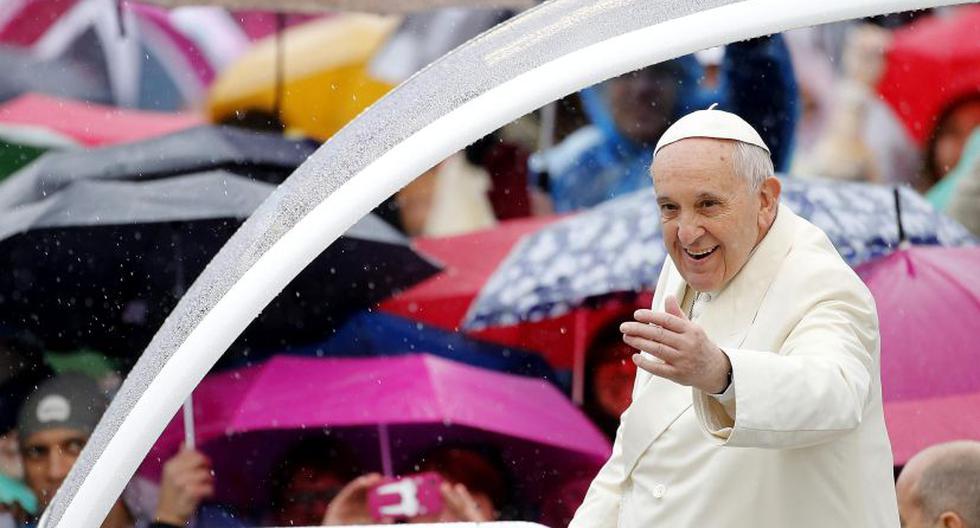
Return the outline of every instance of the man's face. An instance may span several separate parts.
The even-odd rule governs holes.
[[[657,155],[653,167],[655,188],[660,210],[664,241],[669,254],[685,281],[697,291],[717,291],[724,287],[740,270],[774,218],[779,192],[779,182],[772,177],[757,190],[752,190],[748,182],[734,172],[732,162],[733,142],[706,138],[688,138],[662,148]]]
[[[611,80],[608,87],[608,94],[613,117],[618,130],[628,138],[639,143],[655,143],[670,124],[676,99],[677,88],[675,78],[661,70],[646,69],[638,72],[633,72]]]
[[[66,428],[54,428],[35,433],[26,438],[21,448],[23,460],[25,481],[37,497],[42,509],[46,507],[74,464],[89,436],[82,431]]]

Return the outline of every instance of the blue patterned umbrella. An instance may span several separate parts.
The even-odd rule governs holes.
[[[655,197],[651,191],[644,190],[609,202],[548,226],[519,242],[486,284],[470,308],[464,322],[464,328],[474,330],[560,316],[590,298],[613,293],[649,290],[654,287],[666,255],[662,240]],[[893,188],[880,185],[821,180],[783,179],[782,201],[797,213],[823,229],[848,263],[854,266],[890,253],[899,243],[899,235]],[[910,189],[901,189],[902,221],[907,239],[915,245],[971,246],[976,241],[965,228],[932,208],[925,199]]]

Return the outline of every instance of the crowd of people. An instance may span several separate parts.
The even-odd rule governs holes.
[[[782,177],[821,178],[911,186],[980,237],[980,76],[971,92],[955,94],[925,122],[913,129],[878,91],[888,71],[890,42],[923,23],[954,25],[980,19],[980,11],[973,7],[911,14],[804,29],[738,43],[659,64],[611,80],[555,102],[556,126],[542,133],[535,115],[516,121],[434,167],[380,207],[380,215],[410,236],[442,236],[489,228],[502,221],[529,216],[571,213],[653,185],[649,173],[654,144],[680,115],[715,104],[740,115],[762,134]],[[514,467],[495,450],[479,443],[440,446],[424,452],[406,466],[406,475],[437,475],[438,511],[403,517],[399,514],[379,515],[371,494],[390,480],[365,468],[352,446],[329,436],[313,436],[289,448],[267,477],[268,496],[246,514],[213,501],[222,478],[203,451],[186,447],[164,463],[159,483],[135,476],[108,515],[103,527],[201,527],[350,525],[406,521],[410,523],[486,521],[516,519],[539,521],[552,527],[566,526],[584,495],[589,478],[570,481],[542,503],[527,505],[514,496]],[[0,343],[0,527],[34,525],[61,485],[109,403],[113,382],[78,373],[56,373],[44,362],[39,345],[13,328]],[[904,526],[980,527],[980,441],[966,440],[929,447],[896,471],[899,506]],[[611,441],[631,398],[632,381],[637,372],[616,320],[589,337],[582,410]],[[550,135],[551,148],[539,149],[541,134]]]

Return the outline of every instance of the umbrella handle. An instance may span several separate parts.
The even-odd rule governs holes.
[[[391,450],[388,429],[388,425],[384,423],[379,423],[378,426],[379,442],[380,446],[383,474],[387,477],[394,477],[392,463]]]
[[[184,441],[184,449],[192,450],[196,448],[195,431],[193,408],[193,392],[187,398],[182,408],[184,429],[185,436]]]
[[[585,388],[584,386],[588,327],[587,315],[584,309],[580,307],[575,311],[574,320],[573,357],[572,388],[572,399],[573,403],[580,407],[583,405]]]

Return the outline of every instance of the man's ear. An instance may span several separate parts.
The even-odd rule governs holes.
[[[779,179],[775,177],[768,177],[761,183],[759,191],[760,199],[760,227],[766,228],[775,218],[781,192],[781,183]]]
[[[943,528],[965,528],[965,524],[961,518],[958,514],[953,512],[948,511],[941,514],[939,518],[940,524]]]

